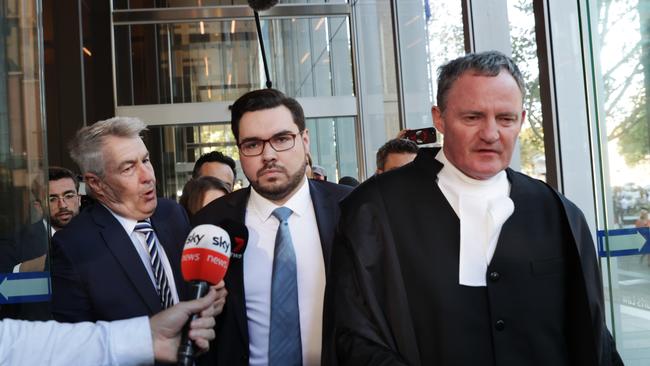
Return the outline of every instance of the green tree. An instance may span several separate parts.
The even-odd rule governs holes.
[[[623,1],[601,0],[598,4],[598,14],[599,36],[601,47],[601,54],[612,55],[612,47],[618,47],[616,54],[621,54],[617,62],[603,70],[603,77],[602,82],[605,100],[605,116],[607,124],[615,127],[610,130],[607,136],[607,141],[616,141],[618,150],[630,167],[641,163],[650,161],[650,121],[647,117],[650,105],[646,91],[650,88],[650,3],[642,0]],[[620,32],[613,31],[616,27],[638,20],[640,35],[640,40],[634,41],[617,37]]]

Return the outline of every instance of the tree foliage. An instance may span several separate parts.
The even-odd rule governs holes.
[[[598,4],[598,29],[600,44],[601,59],[616,57],[616,62],[605,66],[602,71],[602,86],[604,98],[604,116],[608,129],[607,141],[615,141],[619,152],[630,167],[650,161],[650,121],[647,117],[650,105],[646,91],[650,84],[650,13],[647,2],[634,0],[624,1],[600,0]],[[631,24],[637,24],[640,38],[628,37],[621,39],[619,35],[623,26],[627,26]]]

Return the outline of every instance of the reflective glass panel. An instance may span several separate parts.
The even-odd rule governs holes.
[[[600,181],[602,189],[602,220],[597,237],[603,267],[611,282],[605,298],[612,305],[610,321],[614,329],[618,349],[627,365],[648,365],[650,361],[650,225],[647,212],[650,207],[650,127],[648,94],[650,82],[650,1],[645,0],[601,1],[590,4],[591,37],[594,41],[591,55],[594,66],[594,93],[597,97],[594,128],[598,135],[600,172]]]
[[[244,5],[248,5],[248,0],[114,0],[113,3],[114,9],[131,9],[154,8],[188,7],[213,6]],[[335,3],[344,3],[349,2],[346,0],[279,0],[277,4],[312,4]]]
[[[510,34],[512,45],[512,56],[523,75],[527,93],[524,99],[524,108],[526,112],[526,119],[523,124],[519,137],[521,172],[538,179],[545,180],[546,176],[546,168],[542,111],[540,95],[539,69],[535,31],[535,19],[533,11],[533,0],[508,0],[508,18],[510,26]]]
[[[434,104],[437,91],[437,70],[440,66],[449,61],[465,54],[463,20],[461,2],[454,0],[446,0],[442,1],[434,0],[426,0],[424,11],[424,18],[426,22],[427,38],[426,48],[428,61],[428,75],[430,82],[430,102]]]
[[[355,55],[357,55],[358,75],[360,94],[360,113],[363,117],[364,148],[366,157],[366,177],[375,173],[375,156],[377,149],[389,139],[395,137],[400,129],[399,103],[398,96],[398,77],[396,70],[394,35],[390,2],[376,2],[367,1],[355,3],[355,33],[357,37]]]
[[[204,21],[193,23],[115,26],[118,105],[128,105],[201,102],[233,100],[248,91],[264,87],[265,77],[254,20],[233,19],[226,21]],[[319,17],[315,18],[290,18],[262,20],[261,24],[272,84],[292,97],[353,95],[349,23],[347,17]]]
[[[0,4],[0,136],[0,224],[0,317],[5,317],[42,320],[49,318],[49,308],[44,302],[50,298],[48,248],[48,203],[46,198],[47,190],[44,168],[47,166],[44,129],[40,51],[41,27],[39,1],[27,1],[9,0]]]

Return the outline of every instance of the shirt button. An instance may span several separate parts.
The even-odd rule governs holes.
[[[500,278],[500,274],[498,272],[494,271],[489,274],[489,280],[493,282],[495,282],[499,280]]]
[[[505,322],[502,320],[497,320],[495,324],[495,329],[498,331],[503,331],[505,327]]]

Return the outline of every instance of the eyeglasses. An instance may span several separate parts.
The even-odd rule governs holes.
[[[50,195],[48,199],[50,205],[54,205],[59,203],[60,201],[64,201],[65,203],[69,205],[73,203],[74,203],[74,201],[78,196],[78,194],[74,193],[67,193],[61,196],[57,195]]]
[[[295,145],[296,133],[285,133],[274,136],[268,139],[255,139],[246,141],[238,145],[240,152],[245,156],[249,157],[262,155],[267,142],[277,152],[286,151],[292,149]]]

